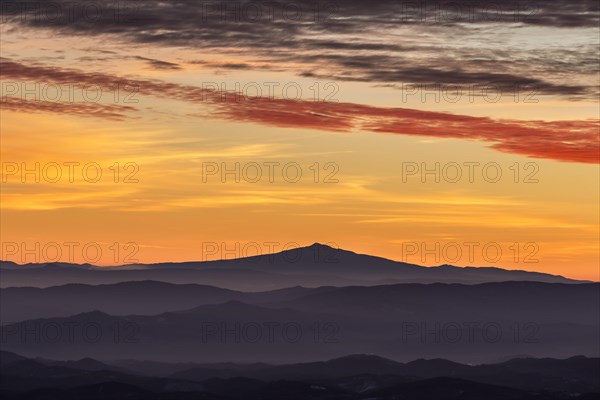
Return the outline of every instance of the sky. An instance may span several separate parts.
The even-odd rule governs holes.
[[[487,266],[545,272],[581,279],[600,280],[599,149],[599,14],[597,1],[446,2],[358,1],[174,1],[114,1],[16,1],[3,3],[1,35],[1,258],[17,262],[89,262],[100,265],[218,259],[274,252],[318,242],[345,249],[428,266],[445,264]]]

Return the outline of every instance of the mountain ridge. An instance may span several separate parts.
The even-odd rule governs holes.
[[[111,267],[91,266],[87,264],[44,263],[36,264],[26,264],[21,268],[13,262],[0,262],[1,287],[20,286],[46,287],[69,283],[99,284],[132,281],[156,281],[181,284],[192,283],[245,291],[264,291],[299,286],[312,288],[322,286],[373,286],[398,283],[449,283],[472,284],[509,281],[531,281],[578,284],[591,282],[540,272],[495,267],[459,266],[444,264],[437,266],[422,266],[336,248],[316,243],[312,245],[275,253],[240,258],[211,261],[168,262],[147,264],[127,264]]]

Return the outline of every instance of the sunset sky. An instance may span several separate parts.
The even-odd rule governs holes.
[[[320,242],[358,252],[429,266],[443,264],[487,266],[538,271],[591,280],[600,280],[599,145],[598,1],[466,2],[431,1],[417,9],[419,2],[363,1],[312,2],[230,2],[220,9],[217,1],[142,2],[122,0],[118,2],[10,2],[2,5],[1,51],[2,79],[1,139],[2,176],[1,209],[2,258],[18,262],[50,261],[41,249],[58,242],[64,251],[61,261],[87,262],[79,249],[95,242],[104,250],[96,265],[127,264],[127,244],[133,245],[138,262],[185,261],[241,256],[244,245],[258,242],[264,252]],[[215,242],[222,246],[222,254],[203,254],[204,245]],[[64,243],[77,242],[74,259],[68,259]],[[221,177],[222,168],[233,169],[240,167],[239,183],[231,172]],[[24,168],[34,170],[39,163],[40,174],[22,174]],[[441,175],[420,174],[437,166]],[[475,243],[473,260],[465,243]],[[121,250],[117,257],[110,248],[116,242]],[[57,164],[63,175],[55,180]],[[95,182],[97,165],[103,173]],[[464,254],[454,259],[457,246]]]

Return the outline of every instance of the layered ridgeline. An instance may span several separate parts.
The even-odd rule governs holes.
[[[424,267],[317,245],[280,253],[233,260],[106,267],[62,263],[18,265],[4,261],[0,273],[1,354],[0,397],[10,399],[62,398],[79,400],[105,398],[152,399],[346,399],[466,399],[590,399],[598,397],[600,283],[581,282],[547,274],[489,268],[443,266]]]
[[[228,260],[195,262],[144,264],[131,264],[114,267],[100,267],[88,264],[50,263],[20,265],[6,261],[0,262],[0,287],[21,286],[47,287],[70,283],[101,284],[148,280],[181,284],[188,283],[204,284],[237,290],[252,291],[277,289],[301,285],[306,287],[359,285],[366,286],[399,283],[456,283],[471,284],[506,281],[533,281],[553,283],[579,283],[561,276],[517,270],[508,270],[491,267],[458,267],[450,265],[442,265],[435,267],[426,267],[348,251],[316,243],[311,246],[298,248],[277,253]]]
[[[221,363],[217,364],[177,364],[124,360],[105,363],[92,359],[61,361],[39,358],[33,359],[9,352],[0,352],[0,390],[5,399],[28,399],[53,398],[84,400],[98,399],[100,395],[114,398],[143,399],[206,399],[211,400],[294,399],[335,400],[382,399],[405,399],[442,398],[446,400],[483,399],[544,400],[575,399],[586,400],[597,398],[599,391],[600,359],[579,356],[566,359],[549,359],[519,358],[496,364],[466,365],[441,359],[419,360],[403,363],[372,355],[358,354],[324,361],[282,365]]]
[[[449,284],[403,284],[357,287],[292,288],[268,292],[248,293],[198,285],[178,285],[154,282],[131,282],[101,286],[69,285],[50,288],[12,288],[0,290],[3,324],[0,330],[3,349],[26,355],[53,358],[125,358],[177,362],[204,360],[212,362],[228,361],[285,363],[306,361],[355,353],[372,353],[400,360],[407,360],[424,357],[440,357],[462,362],[490,362],[507,356],[523,354],[539,357],[565,358],[573,355],[598,356],[600,284],[554,284],[535,282],[504,282],[473,285]]]

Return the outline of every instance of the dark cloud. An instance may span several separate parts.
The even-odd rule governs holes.
[[[155,0],[139,1],[57,1],[16,1],[2,3],[3,20],[31,28],[47,28],[75,35],[114,35],[123,41],[132,41],[151,45],[180,46],[227,53],[236,52],[260,57],[274,65],[287,61],[302,62],[304,75],[333,79],[379,83],[446,84],[497,85],[505,89],[520,85],[534,86],[540,94],[574,96],[597,95],[597,87],[586,87],[562,76],[554,77],[553,73],[575,71],[597,59],[597,47],[575,57],[565,57],[563,50],[549,50],[545,57],[518,60],[520,49],[512,47],[503,54],[487,49],[487,43],[498,39],[497,28],[503,26],[544,26],[558,28],[588,27],[597,28],[599,21],[599,1],[577,0],[460,1],[431,0],[425,1],[402,1],[384,0],[373,2],[354,0],[321,1],[313,0],[276,1],[226,0],[203,1],[187,0],[168,2]],[[401,26],[415,26],[413,37],[401,39],[399,43],[378,40],[381,35]],[[482,32],[480,43],[469,52],[457,47],[464,32]],[[167,70],[178,69],[179,65],[166,61],[145,59],[152,68]],[[249,69],[249,63],[222,63],[221,69]],[[517,59],[521,68],[515,69],[509,65],[511,59]],[[440,44],[433,47],[424,43],[425,38]],[[450,65],[442,62],[455,59]]]
[[[100,2],[92,0],[73,2],[66,0],[18,0],[3,2],[1,10],[4,19],[33,26],[55,27],[80,31],[109,33],[128,32],[134,34],[141,40],[146,37],[148,41],[204,38],[215,37],[210,31],[222,25],[221,33],[228,32],[254,37],[263,28],[291,32],[307,28],[314,32],[330,33],[349,32],[357,33],[375,27],[389,28],[403,24],[425,25],[490,24],[502,23],[507,24],[539,25],[555,27],[598,27],[600,6],[596,0],[523,0],[511,1],[467,0],[456,1],[442,0],[379,0],[375,2],[366,2],[362,0],[313,0],[273,1],[239,0],[180,0],[176,2],[166,2],[158,0],[108,0]],[[142,26],[144,31],[133,31]]]
[[[110,51],[96,51],[94,50],[89,53],[96,53],[101,55],[88,55],[76,58],[79,62],[90,62],[94,63],[96,62],[113,61],[117,60],[118,61],[125,59],[131,59],[141,61],[147,64],[151,69],[158,70],[180,70],[181,66],[176,63],[140,56],[128,56],[118,55],[118,53]],[[43,59],[46,60],[50,58],[46,57]]]
[[[180,65],[174,63],[161,60],[155,59],[139,56],[136,56],[133,58],[144,61],[150,66],[154,69],[159,70],[177,70],[181,69]]]
[[[437,87],[455,87],[466,92],[472,89],[496,91],[505,94],[528,91],[548,95],[559,95],[580,96],[592,94],[593,87],[579,85],[557,84],[539,79],[520,76],[516,74],[468,71],[464,71],[458,68],[454,69],[431,68],[427,66],[415,67],[406,67],[400,63],[395,67],[393,58],[386,56],[369,56],[361,58],[348,59],[341,57],[333,57],[340,66],[337,73],[319,73],[307,71],[302,73],[303,76],[324,79],[333,79],[366,82],[406,82],[411,84],[406,87],[416,87],[420,89],[433,90]]]

